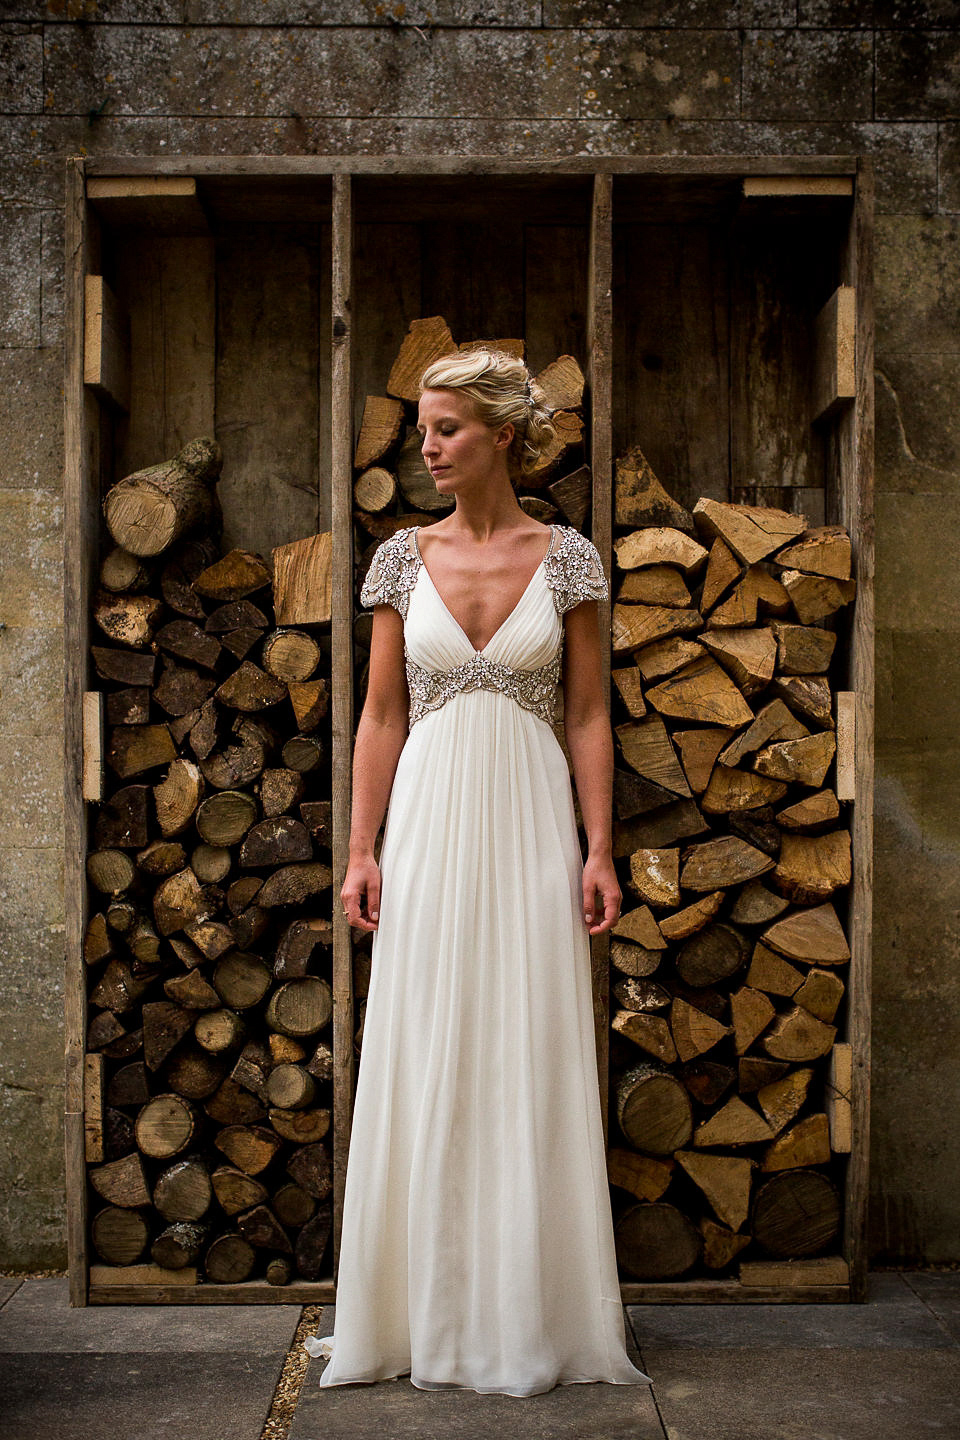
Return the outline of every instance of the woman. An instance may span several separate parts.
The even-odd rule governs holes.
[[[532,467],[554,430],[521,361],[484,350],[444,358],[425,371],[418,414],[423,456],[440,492],[455,499],[454,512],[430,528],[403,530],[377,548],[360,597],[374,609],[368,688],[356,740],[350,855],[340,899],[352,927],[376,932],[345,1192],[334,1337],[306,1342],[311,1354],[331,1355],[322,1386],[410,1374],[414,1386],[531,1395],[573,1381],[646,1382],[625,1353],[599,1104],[588,939],[616,923],[621,897],[610,850],[612,741],[602,690],[596,600],[607,593],[599,555],[576,530],[537,523],[521,510],[511,481]],[[567,764],[551,727],[562,660],[565,729],[588,843],[586,863],[580,854]],[[373,845],[390,801],[379,866]]]

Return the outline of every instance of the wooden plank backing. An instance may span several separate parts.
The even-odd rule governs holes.
[[[84,1153],[84,1062],[86,1023],[86,976],[81,951],[86,917],[85,855],[87,848],[87,825],[83,794],[84,733],[83,728],[83,697],[88,685],[90,597],[94,586],[99,512],[99,404],[95,395],[83,386],[85,274],[100,267],[95,225],[88,227],[84,199],[84,160],[74,156],[67,161],[65,207],[64,533],[64,628],[65,650],[64,777],[65,864],[64,873],[65,945],[65,1142],[69,1284],[71,1305],[85,1305],[87,1291],[86,1180]]]
[[[839,1154],[849,1154],[852,1148],[852,1109],[851,1100],[853,1065],[852,1046],[841,1041],[833,1046],[830,1057],[830,1065],[825,1094],[825,1108],[828,1119],[831,1150]]]
[[[89,1053],[85,1056],[84,1073],[84,1117],[85,1159],[87,1163],[101,1163],[104,1159],[104,1056],[96,1053]]]
[[[869,1169],[874,749],[874,450],[873,173],[870,161],[859,163],[856,194],[844,264],[843,282],[857,289],[857,402],[838,418],[838,519],[851,533],[857,594],[853,609],[848,686],[856,694],[855,796],[851,824],[853,871],[849,910],[851,958],[848,986],[848,1039],[852,1048],[852,1150],[847,1172],[844,1251],[850,1264],[854,1299],[865,1299]]]
[[[853,193],[853,177],[841,175],[772,174],[760,176],[747,176],[743,182],[743,194],[745,199],[780,199],[794,197],[816,197],[839,198],[850,197]]]
[[[347,863],[350,822],[353,721],[353,616],[352,467],[353,445],[352,352],[353,301],[352,294],[353,227],[352,192],[350,176],[336,176],[333,188],[331,430],[332,621],[331,729],[332,735],[333,970],[333,1127],[333,1218],[334,1274],[338,1264],[345,1181],[353,1107],[355,1060],[353,1042],[354,1016],[352,937],[339,898]]]
[[[835,791],[839,801],[852,801],[856,799],[856,720],[857,700],[856,691],[842,690],[836,693],[836,749],[835,767],[836,779]]]
[[[587,325],[590,432],[590,460],[592,471],[592,537],[610,580],[612,561],[613,468],[611,414],[612,392],[612,221],[613,195],[612,176],[596,175],[594,183],[590,228],[587,300]],[[593,996],[601,1106],[605,1144],[608,1134],[609,1026],[609,936],[596,936],[592,943]],[[605,702],[609,708],[610,684],[610,650],[606,640],[610,633],[610,600],[598,605]]]
[[[105,770],[105,698],[102,691],[84,691],[82,698],[82,771],[81,788],[83,801],[101,801],[104,796]]]
[[[812,413],[813,420],[822,420],[835,413],[838,408],[856,397],[855,348],[856,316],[856,292],[853,286],[839,286],[817,316],[814,327],[814,342],[815,350],[813,380]]]
[[[101,275],[88,274],[85,278],[85,315],[84,382],[92,387],[104,398],[125,410],[130,409],[129,326],[116,297]]]

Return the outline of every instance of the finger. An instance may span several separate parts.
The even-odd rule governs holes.
[[[376,923],[379,918],[380,892],[380,884],[379,875],[370,881],[367,888],[367,913],[370,919],[374,923],[372,928],[376,928]]]
[[[593,921],[596,906],[597,894],[595,886],[585,881],[582,888],[584,922],[589,926]]]

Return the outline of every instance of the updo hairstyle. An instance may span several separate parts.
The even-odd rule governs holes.
[[[504,352],[487,349],[477,349],[444,357],[430,365],[423,373],[420,384],[421,392],[428,389],[456,390],[473,402],[479,419],[491,429],[497,430],[507,423],[513,423],[515,432],[507,454],[509,472],[514,482],[534,470],[542,453],[556,435],[550,411],[543,403],[543,396],[523,362]]]

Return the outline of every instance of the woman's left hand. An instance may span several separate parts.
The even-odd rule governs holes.
[[[590,935],[598,935],[610,929],[619,919],[622,895],[611,856],[597,857],[590,855],[585,863],[583,873],[583,892],[584,920]]]

